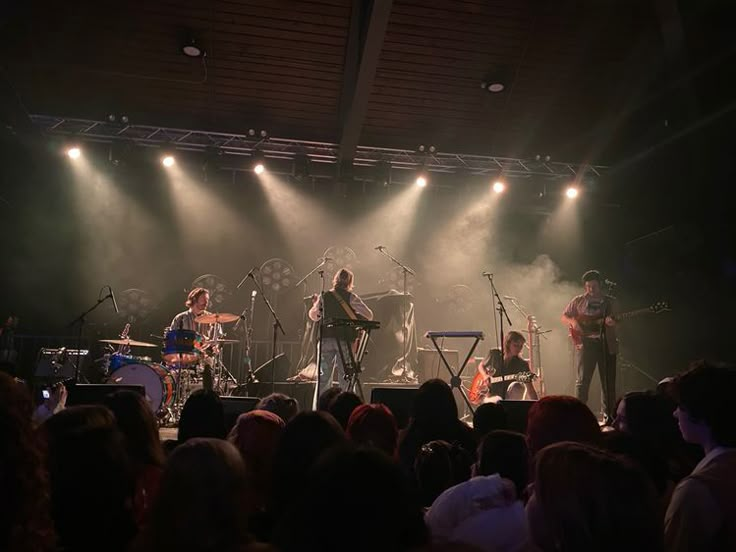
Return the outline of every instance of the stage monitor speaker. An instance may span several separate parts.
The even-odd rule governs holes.
[[[276,382],[285,381],[290,375],[290,362],[285,353],[279,353],[274,360],[270,359],[257,368],[254,372],[255,378],[261,382]]]
[[[501,400],[500,403],[506,413],[507,417],[508,429],[512,431],[516,431],[522,433],[526,433],[528,411],[536,401],[532,400]]]
[[[372,388],[370,392],[370,402],[383,404],[390,409],[397,421],[398,429],[404,429],[408,424],[411,414],[415,397],[418,391],[418,386],[381,384]],[[364,384],[363,387],[365,392],[368,386]]]
[[[145,389],[143,385],[118,384],[77,384],[68,386],[68,394],[66,403],[68,406],[92,404],[102,404],[105,397],[119,391],[133,391],[145,396]]]
[[[225,422],[228,432],[233,428],[238,417],[242,414],[254,410],[260,399],[257,397],[243,397],[221,396],[225,418]]]
[[[421,384],[430,379],[438,378],[445,381],[449,381],[450,376],[436,349],[424,348],[418,348],[417,376]],[[459,366],[459,355],[457,350],[443,349],[442,351],[447,361],[456,373]]]
[[[246,391],[243,395],[262,398],[272,393],[282,393],[297,400],[300,410],[311,410],[315,384],[314,382],[259,382],[241,386],[237,392],[233,392],[233,395],[242,393],[241,389],[245,387]]]

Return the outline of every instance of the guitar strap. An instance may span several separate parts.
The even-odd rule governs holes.
[[[340,294],[333,290],[334,291],[330,291],[330,292],[340,305],[343,309],[349,318],[353,320],[357,320],[357,315],[349,304],[344,300]]]

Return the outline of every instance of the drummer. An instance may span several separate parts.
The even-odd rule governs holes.
[[[207,308],[209,304],[210,295],[207,289],[200,287],[196,287],[189,293],[185,304],[189,309],[176,315],[173,319],[170,326],[170,330],[186,330],[195,331],[207,338],[213,337],[209,335],[212,331],[211,324],[201,324],[196,322],[196,318],[203,314],[207,314]],[[204,362],[203,387],[212,391],[213,385],[212,373],[210,363]]]

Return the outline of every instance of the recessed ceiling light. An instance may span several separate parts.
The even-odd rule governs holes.
[[[192,39],[182,47],[182,51],[186,56],[195,58],[203,55],[203,50],[196,43],[193,39]]]

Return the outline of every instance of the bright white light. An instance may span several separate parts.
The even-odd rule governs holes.
[[[67,150],[67,154],[69,158],[73,159],[77,159],[81,156],[81,152],[80,148],[76,147],[72,147]]]
[[[254,169],[253,169],[256,174],[259,175],[263,174],[265,171],[265,166],[261,163],[259,163],[254,166]]]
[[[499,194],[505,191],[506,186],[505,185],[502,181],[497,181],[493,184],[492,188],[495,193]]]
[[[166,167],[172,167],[175,163],[175,159],[172,155],[168,155],[162,158],[162,164]]]
[[[572,186],[567,188],[566,192],[566,196],[571,199],[573,199],[577,197],[579,193],[578,189]]]
[[[418,176],[415,182],[417,186],[421,187],[425,187],[427,184],[427,179],[423,176]]]

